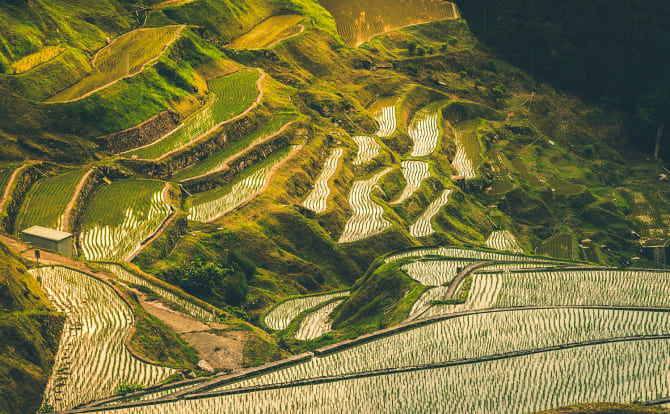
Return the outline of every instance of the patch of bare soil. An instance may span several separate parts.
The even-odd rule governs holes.
[[[206,360],[214,369],[222,369],[234,371],[242,368],[243,353],[243,349],[249,335],[248,332],[236,331],[227,331],[218,333],[206,332],[194,332],[182,334],[183,338],[192,346],[198,350],[202,359]]]

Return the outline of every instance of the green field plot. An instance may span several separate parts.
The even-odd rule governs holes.
[[[301,33],[304,27],[298,24],[304,19],[304,16],[298,15],[281,15],[271,17],[256,26],[249,32],[233,41],[228,47],[236,49],[249,49],[254,50],[258,49],[269,48],[286,39]]]
[[[456,18],[456,9],[452,3],[441,0],[412,0],[397,2],[390,2],[382,0],[363,0],[354,2],[346,0],[324,0],[320,3],[332,14],[336,21],[338,33],[349,47],[356,47],[377,35],[405,27],[435,21]]]
[[[119,383],[123,381],[130,383],[136,382],[146,387],[158,383],[174,372],[174,369],[148,364],[132,355],[126,347],[125,342],[132,328],[134,321],[132,310],[110,286],[88,275],[64,267],[45,267],[31,271],[38,276],[43,289],[56,309],[67,316],[53,371],[44,394],[44,401],[59,411],[71,408],[75,405],[95,399],[111,396]]]
[[[0,169],[0,198],[3,196],[7,185],[8,185],[11,178],[11,177],[16,170],[16,168],[4,167]],[[19,168],[21,167],[16,167]]]
[[[638,226],[642,242],[647,243],[661,243],[670,239],[670,206],[655,191],[647,191],[640,189],[633,190],[625,187],[622,191],[631,208],[631,217]]]
[[[574,249],[574,239],[572,235],[563,233],[564,234],[559,234],[543,242],[541,253],[549,256],[571,260],[575,260]]]
[[[87,171],[86,169],[81,169],[53,177],[43,178],[36,182],[28,193],[18,218],[17,227],[19,231],[35,225],[62,230],[67,230],[62,228],[62,218],[67,206],[73,197],[78,184]]]
[[[139,29],[126,34],[116,39],[109,45],[99,51],[92,62],[93,72],[72,86],[49,98],[46,102],[65,102],[80,99],[123,78],[140,73],[146,65],[160,56],[166,48],[180,33],[182,26],[168,26],[159,28]]]
[[[204,160],[176,174],[173,178],[177,180],[186,180],[191,178],[208,174],[218,170],[228,159],[252,146],[256,143],[273,134],[277,133],[285,124],[294,120],[297,116],[293,113],[279,113],[273,115],[272,119],[260,126],[251,133],[237,140],[230,142],[223,148],[212,154]]]
[[[83,221],[80,242],[84,256],[89,260],[123,260],[140,246],[142,242],[158,229],[163,221],[169,216],[171,209],[169,204],[164,200],[163,193],[165,186],[164,182],[127,180],[115,182],[100,188],[93,199]]]
[[[126,157],[137,157],[141,159],[155,159],[192,142],[203,136],[222,123],[242,113],[254,103],[260,92],[257,87],[257,82],[260,76],[260,71],[251,69],[242,71],[213,80],[209,84],[213,97],[211,103],[203,109],[188,119],[176,129],[156,142],[148,146],[125,153]]]
[[[280,163],[292,153],[292,148],[286,148],[276,152],[266,159],[242,171],[230,184],[196,195],[189,212],[189,219],[202,222],[210,222],[244,204],[259,194],[270,180],[273,168]]]
[[[65,47],[58,45],[60,46],[48,46],[35,53],[24,57],[14,62],[9,66],[8,73],[15,74],[26,72],[34,67],[46,62],[54,58],[64,51]]]

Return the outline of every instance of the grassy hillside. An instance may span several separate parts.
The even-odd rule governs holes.
[[[52,310],[36,280],[28,273],[22,263],[4,244],[0,243],[0,400],[0,413],[35,412],[41,405],[43,392],[50,374],[59,342],[64,319]]]

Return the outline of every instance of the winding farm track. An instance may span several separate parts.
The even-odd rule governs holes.
[[[141,73],[150,65],[157,61],[180,36],[186,25],[181,25],[177,31],[174,38],[164,46],[163,50],[155,57],[144,63],[139,70],[133,73],[130,73],[114,81],[110,82],[87,93],[79,97],[73,99],[62,101],[48,101],[42,102],[46,104],[69,103],[78,101],[84,99],[121,81],[128,78],[133,77]],[[135,32],[135,31],[150,30],[146,28],[140,28],[118,37],[108,45],[98,51],[91,63],[92,66],[95,70],[95,63],[100,54],[110,47],[118,40]]]
[[[165,153],[157,158],[151,159],[145,159],[139,158],[137,160],[158,162],[190,146],[206,137],[224,125],[237,121],[247,115],[253,110],[260,105],[264,96],[263,83],[266,78],[266,74],[261,68],[255,68],[260,74],[256,84],[257,89],[259,93],[254,102],[246,109],[241,113],[231,118],[225,120],[215,125],[200,135],[181,146]],[[123,154],[140,150],[144,148],[152,146],[172,135],[176,130],[182,127],[185,123],[182,124],[159,139],[148,144],[122,153]],[[208,106],[213,104],[215,101],[211,101]],[[198,113],[206,108],[207,107],[201,109]],[[232,75],[234,72],[227,75],[226,76]]]
[[[67,205],[62,216],[61,222],[61,226],[64,231],[71,231],[70,226],[70,218],[75,204],[83,187],[90,176],[96,169],[91,168],[80,180],[75,190],[71,199]]]
[[[299,31],[286,37],[279,39],[266,47],[265,49],[269,49],[272,48],[278,44],[282,42],[298,36],[302,34],[306,29],[304,25],[298,23]]]
[[[277,131],[261,139],[256,141],[251,145],[247,147],[243,150],[237,153],[230,156],[217,168],[204,174],[197,175],[183,180],[180,182],[186,182],[191,181],[213,174],[220,172],[226,169],[230,163],[232,161],[248,153],[257,147],[263,144],[285,132],[287,128],[291,126],[295,121],[290,121],[284,125]]]
[[[6,186],[3,195],[1,200],[0,198],[0,212],[2,212],[5,206],[6,201],[8,200],[10,195],[11,189],[19,173],[30,165],[26,164],[19,167],[13,172]]]

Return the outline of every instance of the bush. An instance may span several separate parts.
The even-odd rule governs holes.
[[[132,383],[123,381],[118,384],[116,388],[115,387],[114,395],[125,395],[134,392],[142,390],[144,388],[142,384],[136,383]]]
[[[225,299],[228,304],[232,306],[239,306],[245,302],[248,289],[245,276],[242,271],[237,271],[228,275],[224,283],[223,290]]]
[[[187,291],[194,294],[204,294],[208,295],[212,293],[212,288],[223,280],[231,270],[220,267],[217,263],[211,262],[205,265],[198,259],[184,269],[180,267],[179,271],[181,275],[180,285]]]
[[[493,95],[496,100],[500,100],[504,98],[506,93],[506,89],[504,85],[500,84],[499,84],[495,86],[494,86],[492,90]]]
[[[254,263],[250,261],[247,257],[243,256],[239,251],[234,250],[234,251],[229,252],[226,262],[229,268],[230,268],[234,271],[241,271],[244,273],[247,282],[250,282],[253,278],[256,272],[256,267]]]
[[[418,47],[416,51],[417,55],[420,56],[424,56],[426,54],[426,50],[422,47]]]
[[[414,42],[408,42],[407,45],[408,50],[408,54],[411,56],[415,54],[417,49],[417,44]]]

